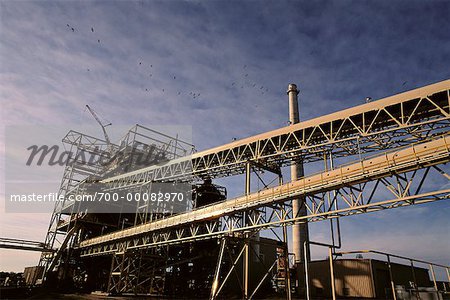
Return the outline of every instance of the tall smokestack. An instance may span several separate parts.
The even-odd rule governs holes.
[[[295,255],[295,261],[296,265],[304,261],[305,254],[304,251],[304,242],[309,241],[308,224],[306,223],[294,223],[292,230],[292,237],[293,251]],[[296,84],[289,84],[287,92],[289,100],[289,122],[291,126],[299,122],[298,92]],[[306,216],[307,214],[306,206],[301,204],[305,201],[305,197],[300,197],[292,201],[293,216]],[[291,165],[291,180],[295,180],[304,177],[303,161],[297,161]],[[308,260],[309,260],[309,243],[306,248]]]

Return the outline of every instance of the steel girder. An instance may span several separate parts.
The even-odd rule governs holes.
[[[241,235],[247,232],[287,224],[291,224],[295,221],[304,222],[314,222],[328,219],[398,207],[435,201],[449,198],[450,190],[444,189],[427,192],[422,192],[422,186],[432,170],[448,179],[448,175],[437,165],[450,161],[450,136],[445,136],[433,141],[416,145],[397,151],[378,156],[314,175],[273,188],[266,189],[256,193],[214,204],[189,212],[81,242],[81,256],[115,253],[119,247],[133,249],[160,246],[229,235]],[[300,217],[292,215],[290,200],[300,195],[305,195],[307,208],[309,215]],[[391,199],[385,195],[392,195]]]

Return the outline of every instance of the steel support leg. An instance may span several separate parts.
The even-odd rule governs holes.
[[[248,296],[249,280],[249,254],[250,256],[249,249],[249,241],[247,240],[246,239],[245,244],[244,263],[243,269],[244,283],[244,299],[247,300],[249,295]]]
[[[330,272],[331,290],[332,295],[332,299],[335,300],[336,300],[335,283],[334,271],[333,262],[333,258],[332,247],[329,247],[329,254]]]
[[[285,278],[286,298],[287,300],[291,300],[292,295],[291,294],[291,283],[289,263],[289,253],[288,244],[287,231],[286,224],[284,224],[283,227],[283,240],[285,245],[284,252],[285,258],[284,256],[285,262]]]
[[[212,285],[210,299],[215,299],[217,294],[217,290],[219,281],[220,271],[222,263],[223,255],[225,247],[226,241],[225,237],[223,240],[222,238],[218,259],[214,276],[213,284]]]
[[[388,266],[389,272],[390,281],[391,285],[391,289],[393,298],[393,300],[396,300],[395,286],[393,276],[391,264],[390,257],[391,256],[387,255]]]

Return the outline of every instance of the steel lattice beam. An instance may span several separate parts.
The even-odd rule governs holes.
[[[0,248],[8,249],[25,250],[29,251],[50,252],[54,252],[55,250],[46,247],[45,243],[35,241],[31,241],[18,239],[4,238],[0,238]]]
[[[423,143],[354,163],[342,166],[330,171],[320,173],[273,188],[266,189],[256,193],[218,203],[189,212],[99,237],[84,241],[79,245],[83,256],[116,252],[120,244],[121,249],[148,247],[184,242],[230,234],[237,234],[248,231],[266,228],[296,221],[311,222],[409,205],[430,202],[449,198],[450,190],[444,190],[422,193],[420,187],[431,169],[442,175],[442,169],[433,167],[450,161],[450,136],[446,136],[430,142]],[[305,203],[310,214],[303,217],[293,216],[288,201],[300,195],[308,196]],[[375,199],[376,191],[382,187],[395,197],[389,200]],[[327,191],[336,191],[331,199],[326,197]],[[421,176],[417,176],[417,170],[425,169]],[[366,185],[370,181],[375,182],[374,186]],[[339,207],[333,204],[339,200]],[[413,180],[420,181],[416,184],[412,184]],[[393,188],[392,180],[396,181]],[[363,192],[369,195],[364,197]]]

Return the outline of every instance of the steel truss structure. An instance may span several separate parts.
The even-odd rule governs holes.
[[[109,145],[104,141],[88,135],[71,130],[67,134],[62,141],[68,147],[64,149],[69,153],[68,160],[62,178],[58,194],[66,197],[69,191],[75,189],[86,177],[98,175],[100,171],[99,165],[86,164],[81,153],[86,153],[94,156],[95,160],[99,160]],[[68,225],[76,218],[72,217],[67,220],[63,220],[64,201],[58,202],[55,205],[51,218],[44,244],[50,249],[57,248],[61,250],[66,247],[69,241],[65,241],[65,238],[68,232],[59,230],[59,228],[64,222]],[[39,266],[43,266],[47,269],[52,269],[51,263],[54,261],[54,253],[43,252],[39,262]]]
[[[226,235],[233,235],[287,223],[291,224],[295,221],[313,222],[338,217],[427,202],[449,198],[450,189],[438,190],[427,193],[421,193],[421,188],[431,170],[436,170],[448,179],[448,175],[436,165],[448,162],[450,158],[450,136],[445,136],[433,141],[412,146],[402,150],[388,153],[314,175],[276,187],[263,190],[252,194],[203,207],[190,212],[174,216],[81,242],[79,246],[84,256],[112,253],[121,250],[158,246]],[[300,195],[307,196],[306,204],[309,215],[304,217],[293,216],[289,206],[284,203]],[[374,199],[383,187],[395,197],[390,200]],[[328,191],[335,191],[334,196],[328,199]],[[418,176],[418,170],[425,168],[425,172]],[[373,186],[367,183],[375,181]],[[420,181],[415,185],[415,179]]]
[[[152,249],[148,251],[126,251],[114,253],[111,265],[111,271],[108,284],[108,291],[113,294],[119,294],[127,292],[135,294],[161,294],[164,290],[165,269],[167,266],[167,253],[163,247],[159,249]]]
[[[139,154],[145,153],[149,159],[154,156],[163,155],[165,159],[171,160],[192,153],[193,145],[140,125],[135,125],[127,132],[118,145],[73,130],[69,131],[62,140],[65,150],[67,160],[58,194],[64,196],[65,200],[56,202],[51,218],[45,241],[46,248],[59,250],[55,253],[43,251],[39,264],[47,270],[52,270],[58,263],[63,251],[67,248],[72,248],[75,243],[79,242],[75,236],[80,234],[79,230],[86,230],[79,223],[97,225],[102,222],[97,218],[89,218],[84,214],[77,211],[73,201],[67,201],[68,195],[78,193],[86,180],[95,181],[105,177],[112,176],[117,172],[121,173],[139,167],[139,163],[135,160],[140,158]],[[104,224],[117,230],[119,225]]]
[[[56,250],[47,248],[45,244],[41,242],[33,241],[18,239],[4,238],[0,238],[0,248],[9,249],[26,250],[30,251],[49,252],[53,252]]]
[[[427,188],[429,180],[437,175],[450,180],[444,166],[450,159],[450,79],[435,84],[258,135],[208,150],[174,158],[161,165],[151,166],[117,175],[106,176],[99,181],[111,192],[146,189],[152,182],[179,181],[195,181],[201,178],[216,178],[246,173],[248,179],[252,170],[268,170],[281,177],[281,168],[297,161],[308,163],[330,158],[351,158],[355,161],[283,184],[253,193],[194,209],[185,213],[159,218],[149,218],[143,213],[131,227],[85,239],[79,239],[70,245],[79,255],[80,259],[93,259],[100,256],[112,256],[112,263],[109,276],[108,292],[160,293],[157,287],[164,285],[164,269],[169,258],[170,248],[213,240],[220,241],[217,264],[210,285],[211,290],[210,299],[216,298],[239,260],[243,262],[244,273],[242,279],[243,299],[254,297],[259,285],[251,292],[248,282],[248,260],[256,233],[265,229],[283,228],[283,247],[287,248],[286,227],[295,223],[314,222],[394,208],[449,199],[450,189],[445,187]],[[230,258],[231,265],[225,276],[221,273],[222,263],[227,247],[234,238],[243,242],[237,256]],[[300,196],[306,197],[303,203],[309,215],[299,216],[292,213],[292,200]],[[276,262],[268,266],[260,284],[273,274]],[[78,227],[68,227],[66,239],[75,238]],[[288,275],[283,281],[288,299],[291,289]],[[284,253],[285,267],[289,268],[288,255]],[[137,214],[147,211],[142,207],[138,207]],[[156,282],[150,284],[149,277]]]

